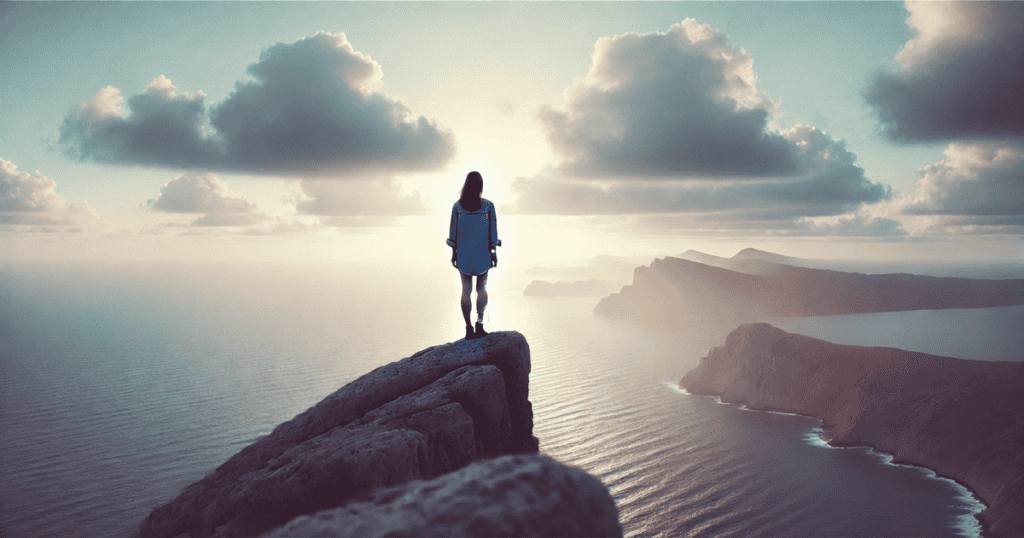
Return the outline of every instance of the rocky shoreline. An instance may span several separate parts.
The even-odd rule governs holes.
[[[894,462],[921,465],[970,487],[988,506],[978,516],[985,531],[996,536],[1024,536],[1024,447],[1024,364],[963,360],[889,348],[840,345],[786,332],[764,323],[742,325],[729,334],[724,345],[714,349],[678,383],[690,393],[719,396],[723,402],[743,404],[753,409],[789,412],[821,418],[826,435],[833,446],[870,446],[894,455]]]

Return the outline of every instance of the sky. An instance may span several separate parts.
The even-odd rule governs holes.
[[[596,255],[661,256],[694,249],[725,256],[750,246],[794,256],[836,258],[1024,261],[1024,4],[1015,2],[766,2],[518,3],[478,2],[0,2],[0,260],[373,260],[383,263],[447,263],[445,240],[451,207],[469,170],[484,177],[484,196],[497,206],[504,264],[549,264]]]

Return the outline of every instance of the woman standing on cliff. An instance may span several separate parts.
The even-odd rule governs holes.
[[[461,307],[466,326],[466,339],[482,338],[488,334],[483,328],[483,317],[488,298],[486,290],[487,271],[497,265],[496,247],[502,245],[497,235],[495,206],[488,200],[481,197],[483,183],[480,172],[472,171],[467,176],[461,191],[459,200],[453,205],[449,236],[446,242],[452,249],[451,263],[459,270],[462,284]],[[472,279],[476,276],[476,299],[477,318],[475,329],[471,323],[471,303]]]

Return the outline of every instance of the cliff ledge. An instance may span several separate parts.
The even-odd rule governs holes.
[[[185,488],[177,498],[153,510],[140,526],[136,537],[183,538],[258,536],[302,516],[352,504],[370,502],[379,491],[421,480],[431,480],[489,459],[511,454],[537,454],[538,442],[533,435],[533,411],[528,396],[530,349],[524,337],[516,332],[498,332],[477,340],[464,340],[428,348],[402,360],[379,367],[348,384],[247,447],[199,481]],[[507,462],[491,469],[494,481],[510,473]],[[551,471],[556,461],[538,463],[548,479],[558,474]],[[511,512],[516,506],[490,505],[489,513]],[[578,476],[584,472],[563,466],[558,476]],[[614,510],[606,488],[601,493]],[[528,476],[529,461],[519,475]],[[562,509],[574,500],[562,499]],[[510,491],[505,479],[502,491]],[[562,491],[550,483],[551,491]]]

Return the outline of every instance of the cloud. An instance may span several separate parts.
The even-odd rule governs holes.
[[[898,71],[877,74],[865,90],[865,99],[874,110],[886,135],[895,141],[918,142],[994,138],[1024,138],[1024,2],[907,2],[908,24],[918,32],[897,56]]]
[[[869,180],[844,143],[813,127],[799,125],[784,131],[768,129],[774,104],[756,91],[752,57],[730,43],[726,35],[688,18],[665,33],[628,34],[598,39],[589,72],[566,89],[566,110],[542,109],[540,115],[550,142],[562,161],[533,176],[516,178],[511,185],[512,202],[501,209],[512,213],[570,215],[615,215],[623,225],[652,231],[664,227],[709,234],[749,232],[757,236],[764,233],[905,235],[894,220],[851,220],[861,206],[892,198],[892,188]],[[845,221],[835,220],[830,224],[807,219],[847,215]]]
[[[952,143],[946,148],[944,159],[921,169],[915,195],[896,200],[893,204],[903,215],[924,223],[922,232],[930,234],[980,235],[991,234],[1024,234],[1024,143],[986,141],[969,143],[965,142]]]
[[[353,181],[342,184],[335,182],[319,180],[305,180],[300,183],[305,198],[296,202],[297,212],[301,214],[327,216],[398,216],[427,214],[428,210],[417,191],[407,195],[402,194],[397,184],[392,179]]]
[[[185,225],[192,227],[227,226],[252,226],[267,220],[267,216],[259,211],[255,204],[230,190],[226,183],[211,173],[188,172],[170,181],[160,189],[161,193],[157,198],[148,201],[148,208],[158,212],[191,214],[206,213]],[[169,224],[173,227],[181,225]]]
[[[637,178],[654,179],[700,177],[757,177],[789,175],[798,169],[793,147],[779,134],[766,131],[771,105],[756,92],[751,56],[730,44],[726,35],[688,18],[665,33],[627,34],[597,40],[590,71],[566,89],[567,110],[543,108],[539,115],[554,151],[563,159],[556,170],[561,176],[590,179]]]
[[[845,144],[812,127],[799,125],[780,134],[780,138],[791,145],[800,173],[788,179],[749,181],[648,181],[626,180],[578,181],[555,179],[543,176],[516,179],[511,186],[514,202],[502,209],[514,213],[537,214],[614,214],[689,213],[714,213],[722,220],[772,220],[843,214],[863,205],[892,197],[891,188],[869,180],[855,163],[856,157],[845,148]]]
[[[256,211],[256,205],[229,190],[227,184],[211,173],[188,172],[170,181],[160,189],[161,193],[156,199],[150,201],[150,207],[157,211],[177,213],[252,213]]]
[[[915,199],[903,209],[906,214],[929,215],[958,215],[982,217],[1024,216],[1024,144],[1014,144],[1002,142],[982,142],[978,143],[954,143],[949,145],[942,160],[921,169]]]
[[[437,169],[454,155],[454,138],[451,132],[422,117],[414,118],[407,106],[380,93],[381,65],[353,49],[344,34],[321,33],[289,44],[279,43],[263,51],[258,61],[246,68],[251,80],[239,81],[228,98],[208,109],[203,92],[181,93],[163,74],[152,81],[143,93],[128,98],[126,108],[119,89],[107,86],[63,119],[60,141],[72,156],[106,163],[148,165],[175,168],[232,171],[268,175],[297,175],[327,177],[379,176],[402,172]]]
[[[97,226],[101,223],[85,202],[68,203],[64,197],[55,193],[56,182],[44,176],[38,170],[31,173],[18,171],[17,166],[9,161],[0,158],[0,229],[24,231],[80,231]]]

